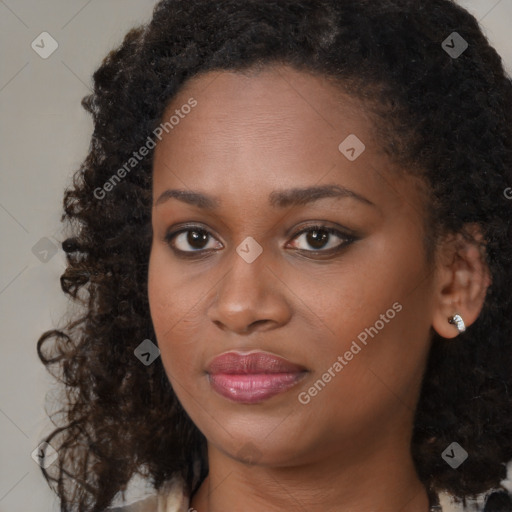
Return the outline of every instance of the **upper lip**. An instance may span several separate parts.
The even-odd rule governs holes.
[[[295,373],[305,371],[305,368],[279,356],[266,352],[258,351],[244,354],[234,351],[228,351],[214,358],[207,367],[206,371],[211,374],[219,373],[232,374],[251,374],[274,373]]]

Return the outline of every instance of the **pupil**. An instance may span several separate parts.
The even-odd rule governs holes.
[[[187,238],[187,242],[193,247],[198,248],[202,248],[201,242],[205,242],[207,239],[207,235],[205,232],[195,231],[189,231],[188,234]],[[199,244],[199,247],[198,247],[194,244]]]
[[[328,234],[326,231],[314,230],[315,231],[310,231],[307,236],[307,240],[310,245],[316,248],[319,248],[325,245]],[[320,241],[317,237],[320,232],[324,235],[320,235]]]

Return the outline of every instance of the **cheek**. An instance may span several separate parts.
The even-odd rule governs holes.
[[[209,286],[204,277],[198,276],[193,277],[191,273],[171,259],[166,249],[154,244],[150,256],[148,274],[148,296],[151,316],[157,336],[166,336],[179,329],[183,320],[188,321],[190,316],[194,316],[194,311],[199,309],[208,295]]]
[[[429,273],[424,261],[421,240],[413,240],[404,233],[402,245],[389,243],[393,238],[375,237],[360,250],[352,252],[344,261],[341,269],[301,277],[293,291],[297,296],[306,297],[304,311],[309,311],[309,317],[304,324],[314,322],[314,354],[310,359],[319,378],[336,362],[338,356],[346,356],[347,363],[337,375],[345,374],[344,379],[333,379],[346,390],[346,386],[382,398],[382,393],[375,393],[375,384],[386,392],[386,385],[399,394],[408,392],[411,382],[420,374],[428,352],[430,327],[429,310],[429,299],[431,295]],[[341,383],[346,377],[350,382]],[[337,384],[329,385],[334,390]]]
[[[421,284],[425,274],[421,258],[412,258],[405,252],[391,246],[387,240],[375,238],[348,253],[339,265],[315,269],[311,272],[299,272],[295,268],[283,276],[283,281],[287,282],[297,300],[296,305],[305,312],[304,324],[311,323],[331,340],[333,336],[346,344],[377,322],[381,331],[383,324],[388,331],[388,325],[402,323],[405,315],[396,311],[399,306],[392,307],[397,302],[402,306],[418,298],[414,291]],[[342,345],[333,348],[343,349]]]
[[[150,257],[148,275],[148,297],[151,317],[162,359],[165,369],[171,374],[175,373],[174,369],[179,367],[176,362],[187,353],[180,354],[180,348],[182,344],[180,338],[180,320],[192,305],[187,297],[185,289],[179,287],[179,279],[177,273],[172,271],[163,250],[153,246]]]
[[[170,381],[178,394],[179,390],[174,385],[196,376],[200,366],[198,362],[203,357],[204,341],[200,339],[200,330],[204,323],[205,301],[211,300],[210,294],[215,294],[213,283],[208,280],[207,274],[193,276],[171,260],[165,248],[153,247],[150,257],[148,273],[148,297],[152,322],[161,354],[162,362]]]

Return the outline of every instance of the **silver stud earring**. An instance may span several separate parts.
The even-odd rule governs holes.
[[[455,325],[459,333],[463,333],[466,329],[465,324],[462,318],[459,314],[455,314],[447,320],[449,321],[448,322]]]

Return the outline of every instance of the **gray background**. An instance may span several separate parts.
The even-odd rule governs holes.
[[[36,341],[44,330],[59,327],[68,303],[60,288],[59,278],[65,267],[64,254],[57,241],[62,239],[60,220],[63,190],[71,183],[71,176],[86,155],[93,122],[80,105],[81,98],[90,92],[92,74],[108,51],[120,43],[125,32],[131,27],[150,19],[155,0],[0,0],[0,45],[2,52],[0,63],[0,226],[1,230],[0,303],[2,326],[2,356],[0,360],[0,512],[58,511],[58,501],[48,487],[37,464],[30,455],[52,427],[45,411],[45,394],[53,388],[53,382],[36,355]],[[502,56],[509,73],[512,73],[512,45],[510,37],[512,22],[512,0],[460,0],[461,4],[479,19],[488,38]],[[41,58],[30,45],[43,32],[48,32],[58,43],[58,49],[46,59]],[[134,480],[131,495],[134,500],[144,492],[142,482]]]

